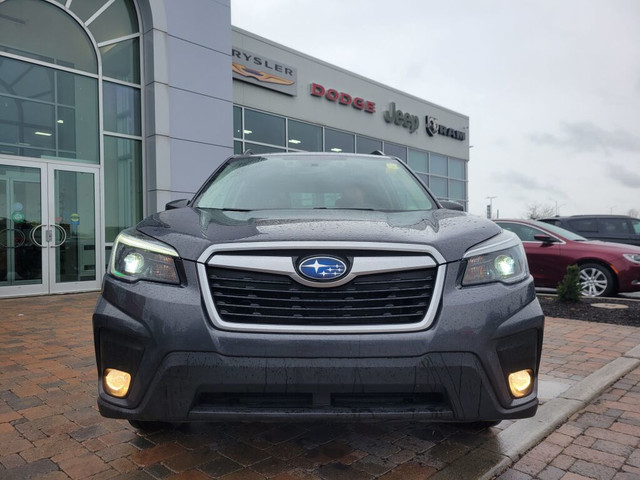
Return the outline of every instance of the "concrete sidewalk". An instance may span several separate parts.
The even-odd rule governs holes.
[[[499,478],[503,479],[559,479],[602,478],[619,480],[640,479],[640,368],[640,328],[547,318],[540,377],[542,405],[536,418],[501,423],[498,427],[482,430],[465,429],[445,424],[419,424],[399,421],[368,424],[272,424],[250,423],[200,424],[143,434],[132,429],[126,421],[101,418],[96,409],[96,381],[90,317],[98,294],[92,293],[0,300],[0,479],[45,478],[49,479],[164,478],[245,480],[272,479],[364,480],[378,478],[387,480]]]

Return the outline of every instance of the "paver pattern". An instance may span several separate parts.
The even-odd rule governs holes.
[[[573,415],[568,422],[559,428],[526,454],[508,470],[498,477],[499,480],[571,480],[588,479],[611,480],[640,480],[640,367],[618,381],[595,401],[581,411]]]
[[[328,423],[254,423],[194,424],[142,434],[133,429],[126,421],[101,418],[96,407],[96,373],[90,317],[98,294],[87,293],[0,300],[0,479],[46,478],[51,479],[119,478],[136,479],[200,479],[219,478],[227,480],[364,479],[407,480],[428,478],[499,432],[509,421],[491,429],[461,428],[445,424],[424,424],[401,421],[352,424]],[[602,399],[566,424],[505,473],[510,478],[532,478],[552,467],[572,475],[590,471],[594,450],[618,470],[638,467],[637,434],[632,418],[640,422],[640,409],[631,410],[629,399],[638,404],[637,370],[612,388],[606,409]],[[555,319],[548,319],[540,377],[576,382],[640,343],[640,329]],[[538,457],[549,458],[547,464],[525,467],[526,462],[545,462]],[[619,430],[626,442],[612,438]],[[552,442],[570,439],[569,444],[561,445]],[[601,417],[612,419],[610,424],[602,423]],[[600,431],[613,432],[610,437]]]

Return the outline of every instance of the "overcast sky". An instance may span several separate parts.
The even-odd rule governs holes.
[[[484,216],[489,197],[493,197],[493,210],[503,218],[524,216],[531,206],[558,208],[559,214],[602,213],[626,214],[631,209],[640,210],[640,1],[634,0],[274,0],[231,0],[232,24],[256,34],[470,117],[469,212]]]

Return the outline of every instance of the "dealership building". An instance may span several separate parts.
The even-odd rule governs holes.
[[[400,158],[413,168],[437,197],[468,205],[468,117],[232,26],[229,0],[0,0],[0,297],[98,290],[115,235],[176,198],[188,198],[226,157],[249,150],[255,153],[309,151],[370,153],[377,150]]]

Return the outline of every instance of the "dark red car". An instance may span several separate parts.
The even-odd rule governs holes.
[[[631,292],[640,291],[640,247],[630,245],[588,240],[577,234],[556,226],[533,220],[495,220],[503,229],[515,233],[521,240],[524,246],[530,270],[536,287],[555,288],[564,276],[569,265],[576,264],[580,267],[580,277],[583,287],[582,295],[591,297],[610,296],[622,292]]]

